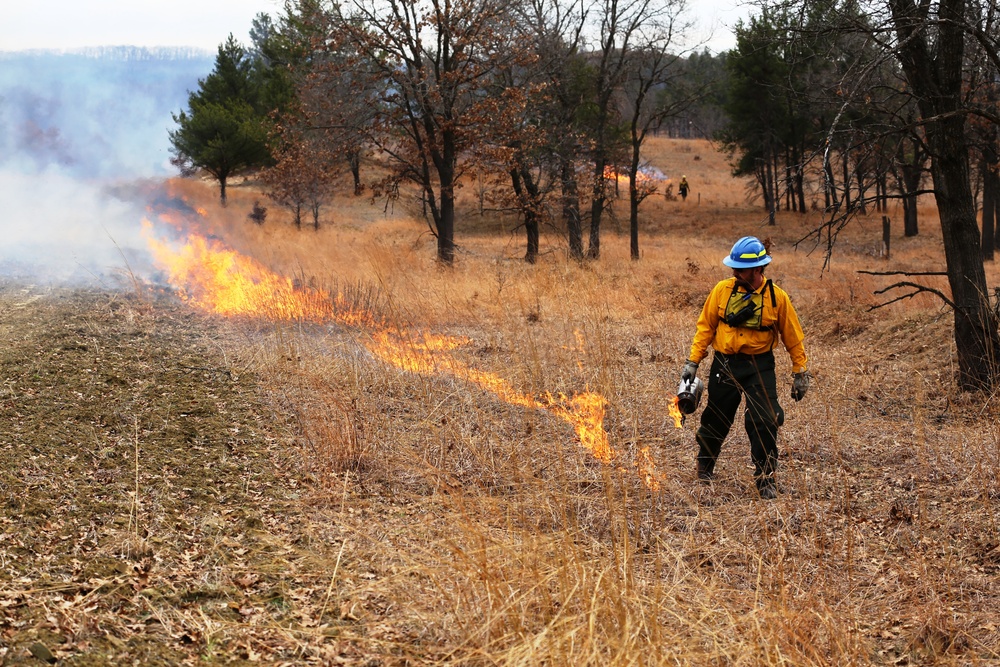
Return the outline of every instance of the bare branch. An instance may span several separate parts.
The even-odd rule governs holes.
[[[874,294],[883,294],[893,289],[905,287],[910,287],[914,289],[913,292],[900,296],[887,302],[870,307],[868,312],[884,307],[901,300],[913,297],[922,292],[926,292],[934,294],[940,298],[952,309],[956,308],[955,303],[939,290],[908,281],[903,281],[889,286],[881,290],[874,291]]]
[[[856,272],[858,273],[869,275],[887,276],[892,275],[917,276],[948,276],[947,272],[942,271],[936,272],[920,272],[898,271],[883,271],[885,272],[860,270]]]

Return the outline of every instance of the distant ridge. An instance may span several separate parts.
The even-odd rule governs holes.
[[[152,61],[193,60],[210,58],[215,55],[215,51],[193,47],[147,47],[118,45],[116,46],[103,46],[68,49],[32,49],[16,51],[0,51],[0,60],[8,60],[66,56],[79,57],[88,59],[114,61]]]
[[[52,169],[75,179],[155,177],[176,171],[168,162],[170,154],[169,132],[175,125],[172,114],[185,106],[190,93],[213,68],[213,53],[198,48],[172,47],[106,46],[63,50],[35,49],[0,53],[0,171],[15,168],[24,173],[39,173]]]

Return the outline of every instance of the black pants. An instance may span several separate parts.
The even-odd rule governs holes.
[[[721,451],[722,445],[732,426],[742,398],[746,397],[744,423],[751,447],[751,455],[758,483],[771,480],[777,464],[777,432],[784,419],[784,413],[777,400],[775,360],[772,352],[756,355],[725,355],[714,352],[708,387],[708,400],[695,438],[699,445],[698,461],[701,469],[711,473]]]

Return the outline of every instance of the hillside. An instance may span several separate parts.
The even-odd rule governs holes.
[[[462,248],[454,270],[437,267],[426,225],[401,204],[387,213],[364,198],[340,197],[319,230],[294,230],[276,209],[260,227],[245,218],[258,194],[250,183],[232,189],[229,208],[219,208],[212,184],[177,180],[150,219],[163,239],[187,236],[195,260],[219,259],[213,240],[239,252],[242,293],[211,301],[193,279],[203,260],[115,289],[45,288],[8,280],[3,286],[3,500],[7,509],[0,541],[3,663],[27,664],[50,651],[62,664],[652,664],[689,665],[1000,664],[997,512],[1000,433],[997,397],[956,391],[949,313],[926,295],[872,311],[883,282],[857,270],[938,268],[943,260],[931,209],[917,239],[894,237],[891,258],[878,257],[881,222],[875,215],[846,229],[828,268],[808,237],[817,219],[784,214],[772,229],[708,144],[660,141],[650,161],[670,176],[683,172],[694,187],[687,202],[652,199],[644,209],[642,262],[629,261],[626,230],[610,221],[599,263],[566,262],[558,233],[546,237],[540,264],[528,268],[509,220],[479,217],[467,200],[456,238]],[[805,325],[814,384],[801,404],[790,401],[788,355],[779,355],[779,389],[787,420],[781,436],[780,498],[762,503],[752,491],[746,435],[733,429],[711,488],[694,483],[694,418],[677,429],[667,414],[704,294],[726,271],[719,263],[734,239],[748,232],[773,238],[775,260],[768,273],[791,293]]]

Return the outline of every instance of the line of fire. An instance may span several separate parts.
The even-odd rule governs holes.
[[[603,425],[607,400],[597,392],[585,391],[568,396],[564,394],[548,394],[538,397],[519,391],[497,375],[470,367],[454,358],[450,352],[469,343],[466,339],[427,333],[400,332],[381,323],[371,314],[352,307],[342,295],[296,285],[291,279],[274,273],[255,260],[227,247],[220,241],[189,231],[206,212],[191,208],[181,212],[171,207],[149,212],[161,224],[161,229],[148,218],[143,221],[143,232],[154,259],[179,297],[194,308],[226,317],[242,316],[275,321],[296,320],[337,324],[370,330],[368,349],[376,357],[405,371],[428,376],[447,374],[489,391],[508,404],[546,411],[570,424],[582,447],[603,464],[635,472],[650,491],[659,491],[663,475],[657,469],[648,447],[640,448],[634,462],[625,463],[621,454],[612,447]],[[667,403],[676,428],[682,428],[684,416],[677,396]],[[157,229],[169,230],[170,240],[157,235]],[[681,400],[689,398],[682,386],[678,392]]]

